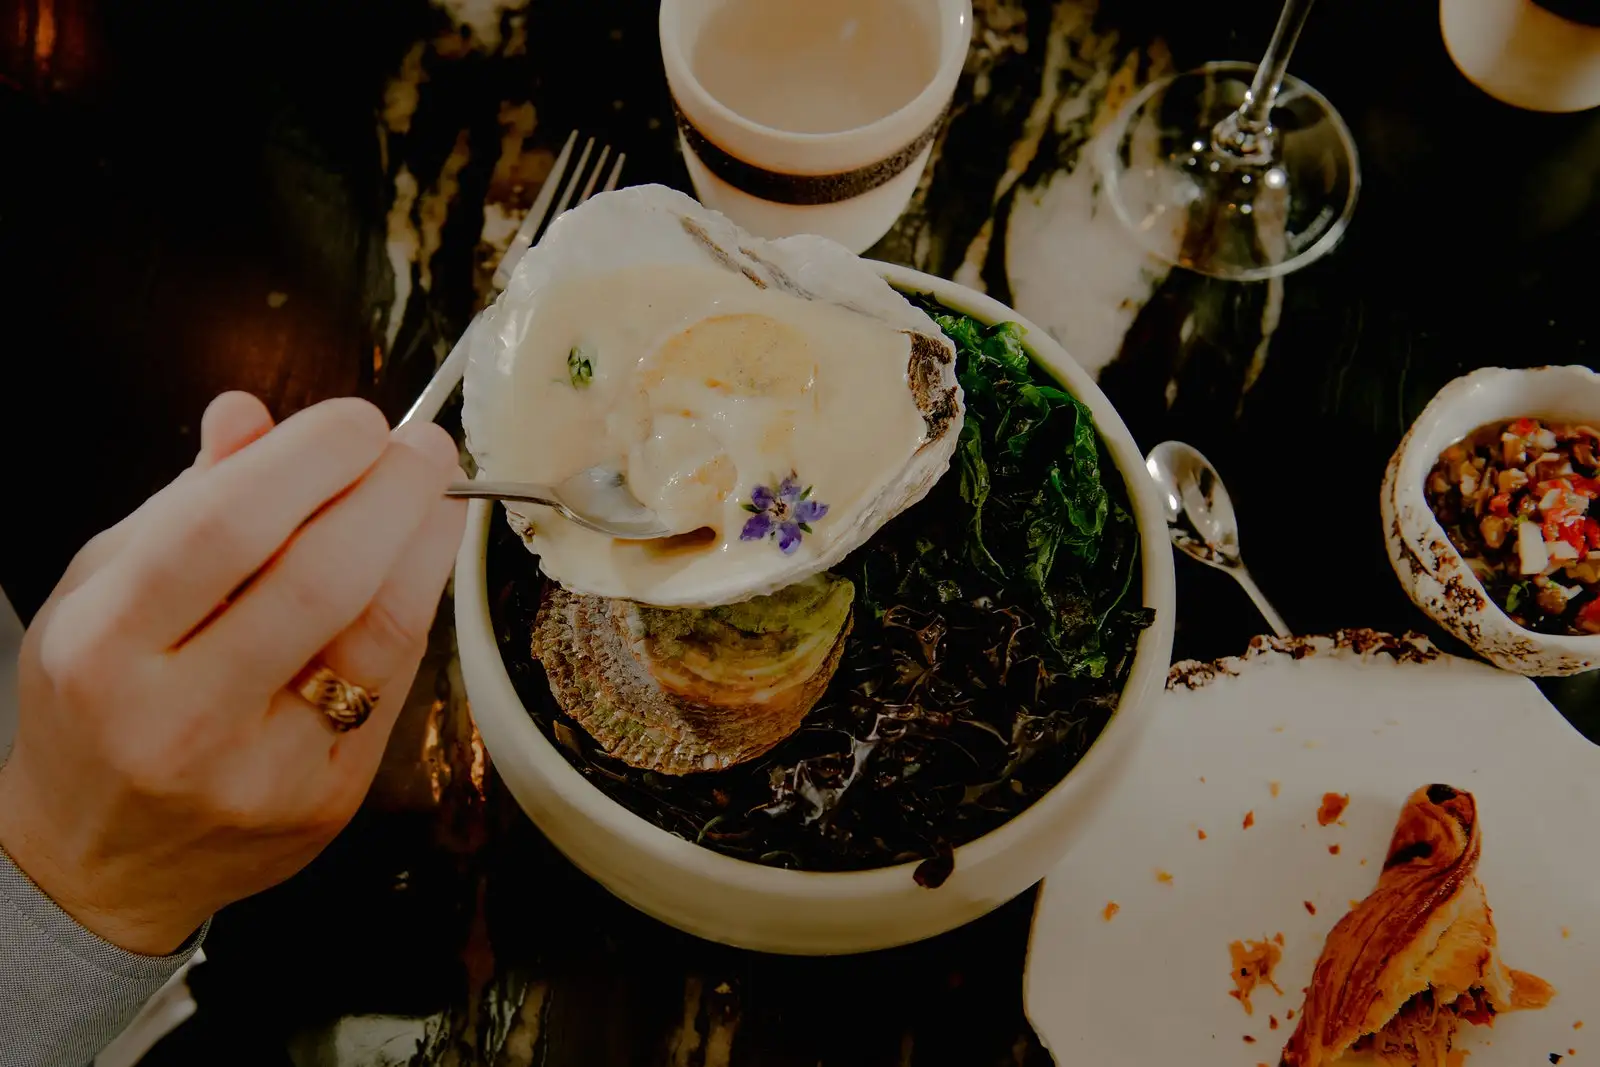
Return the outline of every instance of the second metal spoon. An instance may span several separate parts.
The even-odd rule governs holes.
[[[1146,466],[1161,492],[1169,531],[1174,547],[1195,559],[1232,575],[1246,591],[1276,635],[1287,638],[1292,631],[1255,582],[1241,559],[1236,518],[1229,494],[1212,464],[1196,449],[1182,442],[1169,441],[1156,445],[1147,456]]]

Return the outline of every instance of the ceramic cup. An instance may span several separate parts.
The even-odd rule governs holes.
[[[1520,108],[1548,112],[1573,112],[1600,106],[1600,3],[1595,0],[1441,0],[1440,11],[1442,34],[1451,58],[1466,77],[1496,99]]]
[[[694,76],[691,62],[700,30],[724,0],[662,0],[659,15],[660,38],[667,79],[674,103],[683,153],[698,199],[755,234],[769,239],[809,232],[830,238],[859,254],[884,236],[905,208],[916,187],[945,116],[968,51],[972,25],[971,0],[917,0],[936,9],[940,61],[934,77],[910,103],[873,123],[834,133],[796,133],[766,126],[741,116],[713,97]]]

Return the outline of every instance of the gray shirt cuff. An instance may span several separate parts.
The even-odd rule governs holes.
[[[118,948],[82,927],[38,888],[0,848],[0,1064],[4,1067],[83,1067],[133,1020],[140,1009],[198,949],[209,925],[203,926],[175,953],[162,957],[141,956]]]

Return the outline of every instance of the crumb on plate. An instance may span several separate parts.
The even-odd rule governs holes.
[[[1276,1030],[1279,1028],[1279,1021],[1275,1015],[1269,1015],[1269,1029]]]
[[[1270,795],[1274,798],[1279,797],[1281,790],[1281,783],[1277,781],[1271,781],[1269,784]]]
[[[1108,901],[1103,910],[1103,917],[1104,921],[1109,922],[1117,915],[1120,910],[1120,906],[1114,901]]]
[[[1310,915],[1316,915],[1316,908],[1313,902],[1307,900],[1302,903]]]
[[[1207,839],[1207,833],[1202,829],[1198,829],[1197,834],[1198,840],[1203,841]]]
[[[1282,933],[1272,939],[1235,941],[1228,944],[1232,965],[1230,973],[1236,988],[1229,991],[1229,995],[1240,1001],[1247,1015],[1253,1015],[1253,1006],[1250,999],[1258,984],[1270,985],[1281,997],[1282,991],[1273,978],[1273,970],[1281,959]]]
[[[1160,869],[1156,869],[1155,874],[1156,880],[1163,884],[1172,884],[1174,879],[1172,873]]]
[[[1255,819],[1253,810],[1246,812],[1242,824],[1243,829],[1249,829],[1254,825]]]
[[[1349,794],[1324,793],[1317,815],[1319,825],[1326,827],[1335,822],[1341,817],[1349,803]]]
[[[1339,855],[1341,851],[1341,846],[1336,843],[1328,846],[1328,851],[1330,855]]]

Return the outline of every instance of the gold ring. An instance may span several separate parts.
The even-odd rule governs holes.
[[[325,715],[336,732],[345,732],[361,726],[371,714],[378,698],[372,691],[348,681],[328,667],[318,665],[298,683],[295,690],[300,696]]]

